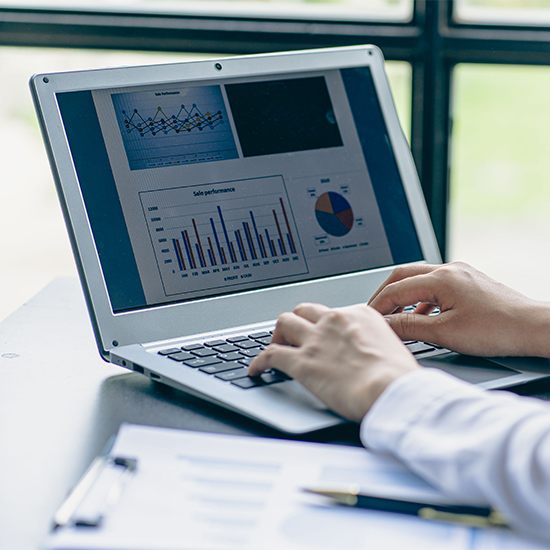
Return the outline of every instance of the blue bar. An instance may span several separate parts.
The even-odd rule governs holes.
[[[203,262],[202,257],[202,256],[200,253],[200,249],[198,243],[195,243],[195,245],[198,257],[202,268],[206,267]]]
[[[251,256],[252,259],[256,259],[256,255],[255,255],[254,251],[248,232],[246,228],[245,222],[242,222],[243,227],[243,231],[245,234],[248,244]]]
[[[177,259],[180,271],[183,271],[183,265],[180,257],[179,254],[177,246],[177,239],[172,238],[173,243],[174,251]]]
[[[235,238],[238,245],[241,257],[241,259],[244,263],[245,259],[244,253],[238,236],[238,235],[237,231],[234,231]]]
[[[192,260],[187,240],[183,231],[181,233],[182,237],[186,250],[186,251],[188,258],[189,263],[192,268],[197,268]]]
[[[292,245],[292,242],[290,238],[290,236],[288,233],[286,234],[289,246],[289,249],[293,255],[295,252],[295,251]]]
[[[212,252],[209,248],[208,250],[209,257],[211,264],[211,266],[214,266],[215,264]]]
[[[271,253],[272,257],[275,257],[276,255],[275,251],[272,244],[268,231],[267,227],[265,230],[265,233],[267,240]]]
[[[226,240],[227,246],[232,262],[234,263],[237,261],[233,254],[228,235],[224,220],[222,214],[221,209],[218,205],[217,208],[220,219],[224,233]]]
[[[224,264],[222,252],[218,237],[213,218],[210,218],[210,221],[214,236],[218,250],[220,259],[220,263]]]
[[[258,231],[252,211],[249,211],[249,212],[252,222],[256,236],[258,244],[262,258],[265,258],[266,256],[260,241]]]
[[[284,256],[285,254],[283,247],[282,242],[280,238],[277,239],[280,248],[281,254],[282,255]]]

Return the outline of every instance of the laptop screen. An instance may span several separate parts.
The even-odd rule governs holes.
[[[424,259],[423,257],[369,67],[261,77],[238,78],[196,83],[187,82],[57,93],[57,99],[111,303],[114,313],[362,271]]]

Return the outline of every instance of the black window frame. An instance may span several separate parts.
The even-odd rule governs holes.
[[[124,50],[241,54],[373,43],[382,49],[387,60],[406,61],[412,65],[411,121],[411,146],[443,259],[447,259],[448,215],[452,118],[452,77],[454,67],[459,63],[514,64],[543,65],[550,64],[550,27],[500,25],[458,22],[453,19],[454,0],[414,0],[412,19],[408,23],[378,22],[300,20],[296,19],[150,13],[126,11],[67,9],[53,9],[0,7],[0,46],[11,46]]]

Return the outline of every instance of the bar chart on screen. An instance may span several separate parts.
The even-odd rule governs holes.
[[[280,175],[267,177],[141,192],[140,197],[158,268],[166,296],[241,286],[251,288],[267,282],[309,273],[283,179]]]

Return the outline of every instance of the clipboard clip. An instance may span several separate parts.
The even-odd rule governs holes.
[[[81,527],[99,527],[107,511],[117,503],[126,485],[137,469],[137,459],[122,457],[100,456],[95,458],[80,480],[54,515],[53,529],[70,525]],[[75,517],[76,512],[103,471],[111,467],[122,468],[121,473],[106,493],[106,497],[103,505],[96,514],[89,516]]]

